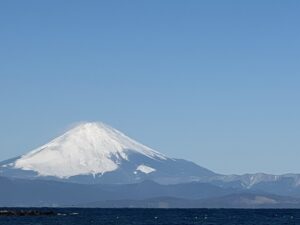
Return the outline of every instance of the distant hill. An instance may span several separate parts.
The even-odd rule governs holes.
[[[212,198],[201,200],[193,200],[174,198],[167,197],[163,197],[140,200],[113,200],[94,202],[83,204],[77,205],[80,207],[105,208],[300,208],[300,199],[295,199],[295,198],[272,195],[264,194],[243,193],[237,194],[229,195],[217,198]]]
[[[300,200],[297,198],[273,195],[255,192],[239,193],[237,190],[229,188],[221,188],[210,184],[196,183],[192,183],[168,185],[163,185],[148,181],[136,184],[120,185],[94,185],[78,184],[54,181],[36,180],[12,179],[0,177],[0,207],[114,207],[118,208],[122,207],[165,208],[248,208],[300,208]]]

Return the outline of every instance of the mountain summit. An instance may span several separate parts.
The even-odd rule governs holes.
[[[166,160],[167,157],[133,140],[122,133],[111,127],[102,123],[84,123],[72,129],[66,133],[47,144],[36,149],[23,156],[14,163],[15,168],[35,171],[42,176],[53,176],[61,178],[67,178],[78,175],[97,174],[102,174],[118,169],[120,163],[124,160],[128,160],[130,154],[135,153],[156,160]]]
[[[121,132],[103,123],[94,123],[84,123],[77,126],[46,144],[26,154],[15,159],[0,163],[0,174],[7,175],[7,174],[18,177],[42,178],[51,179],[61,179],[79,182],[122,183],[133,183],[148,179],[163,183],[175,183],[193,181],[198,181],[209,176],[214,175],[214,173],[195,164],[184,160],[179,160],[170,158],[130,138]]]

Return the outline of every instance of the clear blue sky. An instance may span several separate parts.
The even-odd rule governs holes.
[[[40,1],[2,0],[0,7],[0,160],[22,154],[48,141],[77,121],[104,121],[143,143],[173,157],[189,159],[217,172],[224,173],[266,172],[271,173],[300,172],[300,1],[237,1],[159,0],[113,1]]]

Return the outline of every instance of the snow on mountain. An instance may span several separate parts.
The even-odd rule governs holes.
[[[271,182],[279,180],[282,176],[266,174],[264,173],[255,173],[257,174],[253,174],[235,175],[224,175],[214,178],[214,179],[227,183],[238,181],[239,181],[242,187],[246,189],[250,189],[257,184],[263,182]]]
[[[47,144],[42,146],[39,148],[28,153],[17,160],[13,163],[13,167],[17,169],[28,170],[37,172],[41,176],[52,176],[62,178],[67,178],[78,175],[97,174],[102,174],[117,170],[123,160],[128,160],[129,153],[137,153],[151,159],[158,160],[165,160],[168,158],[160,153],[133,140],[117,130],[103,123],[84,123],[72,129],[66,133]],[[155,171],[151,167],[141,166],[137,169],[145,173],[149,173]]]
[[[146,174],[152,173],[153,172],[157,170],[153,168],[145,165],[139,165],[136,170],[142,172]]]

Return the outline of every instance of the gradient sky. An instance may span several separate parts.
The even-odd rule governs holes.
[[[20,155],[50,140],[64,131],[73,124],[80,121],[102,121],[124,132],[135,139],[172,157],[187,159],[220,173],[230,173],[263,172],[279,174],[289,172],[300,173],[300,13],[300,1],[224,1],[146,0],[118,1],[58,1],[2,0],[0,7],[0,160]]]

